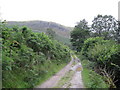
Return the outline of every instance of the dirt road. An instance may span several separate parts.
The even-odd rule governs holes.
[[[75,72],[73,76],[71,81],[70,82],[71,87],[70,85],[69,88],[84,88],[84,87],[81,74],[82,68],[81,63],[79,63],[74,66],[75,68],[74,72],[75,70]],[[66,88],[67,88],[67,87],[66,86]]]
[[[50,78],[50,79],[46,81],[42,84],[37,86],[37,88],[52,88],[56,87],[59,82],[60,81],[62,77],[64,77],[67,72],[71,70],[75,71],[74,72],[74,73],[70,80],[67,84],[69,84],[69,86],[70,87],[67,87],[68,85],[64,85],[60,88],[82,88],[84,87],[82,80],[81,74],[82,68],[82,66],[78,58],[76,56],[75,60],[72,56],[71,59],[72,59],[68,65],[67,65],[61,70],[56,74]],[[73,63],[74,62],[77,64],[73,65]]]

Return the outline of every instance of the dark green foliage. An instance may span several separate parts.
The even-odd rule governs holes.
[[[55,40],[51,39],[46,35],[43,33],[34,33],[28,28],[26,26],[20,27],[15,26],[10,28],[6,25],[1,24],[2,28],[1,27],[2,33],[2,42],[3,40],[2,49],[3,47],[2,54],[2,64],[3,80],[2,78],[3,83],[3,87],[8,88],[6,87],[13,88],[26,88],[33,87],[38,84],[38,82],[42,81],[43,82],[48,76],[46,77],[47,70],[52,70],[53,68],[53,70],[50,75],[48,72],[49,77],[50,76],[55,72],[57,71],[56,67],[61,68],[59,67],[63,66],[62,64],[69,62],[70,58],[69,48],[66,46],[60,43]],[[40,79],[40,78],[44,78],[45,79]]]
[[[87,40],[85,39],[89,37],[89,33],[90,33],[89,29],[87,25],[87,22],[85,20],[81,20],[83,21],[79,21],[81,22],[77,24],[79,25],[76,25],[74,29],[71,33],[71,42],[74,49],[75,50],[80,51],[83,45],[84,41],[85,40]]]
[[[73,27],[67,27],[53,22],[39,21],[25,21],[21,22],[20,20],[20,22],[14,21],[8,21],[8,24],[10,28],[11,26],[9,25],[13,25],[24,26],[24,25],[32,29],[33,32],[41,33],[42,32],[46,33],[47,29],[52,29],[53,33],[54,31],[55,33],[56,34],[54,39],[58,40],[63,43],[67,45],[71,45],[69,40],[68,40],[70,36],[70,31],[73,30]]]
[[[120,22],[116,20],[113,16],[109,15],[103,15],[105,16],[99,15],[97,15],[92,22],[91,28],[89,28],[86,21],[84,20],[79,23],[75,26],[73,31],[71,33],[71,42],[74,50],[81,51],[80,53],[82,53],[82,56],[86,56],[83,58],[89,60],[95,64],[93,65],[91,64],[93,70],[101,75],[102,75],[107,78],[107,83],[108,81],[111,88],[118,86],[116,87],[120,87],[120,52],[120,44],[119,46],[120,40]],[[113,82],[116,80],[118,80],[117,82]]]
[[[94,36],[101,36],[106,38],[104,39],[115,39],[115,36],[117,32],[117,26],[118,28],[117,21],[114,17],[110,15],[106,15],[102,16],[103,15],[97,15],[97,17],[95,17],[93,21],[91,22],[93,22],[91,26],[93,31],[94,31]]]
[[[105,82],[105,78],[98,74],[94,71],[93,71],[91,67],[94,67],[94,63],[84,59],[83,58],[81,62],[82,62],[83,69],[82,74],[84,84],[86,88],[94,88],[96,90],[99,88],[109,88],[109,85]]]
[[[109,40],[104,40],[104,39],[100,37],[95,37],[97,38],[91,38],[87,39],[84,43],[84,45],[82,49],[82,54],[87,57],[85,58],[95,63],[97,64],[94,67],[94,68],[99,70],[96,70],[100,73],[99,71],[101,70],[99,68],[105,69],[108,74],[112,74],[108,72],[113,71],[114,73],[112,77],[111,78],[115,77],[113,76],[117,77],[114,79],[118,80],[119,83],[120,79],[120,76],[119,78],[120,72],[119,74],[120,70],[120,45],[116,44],[115,41]],[[118,85],[117,82],[116,85]]]

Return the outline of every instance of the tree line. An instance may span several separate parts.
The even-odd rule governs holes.
[[[79,22],[74,28],[74,29],[71,33],[71,37],[72,49],[77,51],[78,53],[82,55],[88,60],[92,62],[93,62],[90,67],[92,67],[92,70],[96,71],[99,74],[107,78],[107,82],[110,86],[111,88],[116,87],[120,87],[120,51],[120,21],[117,21],[113,16],[109,15],[97,15],[93,20],[91,25],[89,26],[88,27],[88,22],[84,19]]]

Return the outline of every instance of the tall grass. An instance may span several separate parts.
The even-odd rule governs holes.
[[[89,63],[91,63],[87,60],[83,60],[82,63],[83,68],[82,75],[84,84],[86,88],[109,88],[109,85],[106,84],[103,77],[95,72],[89,67]]]
[[[80,58],[82,65],[83,69],[82,74],[83,81],[85,88],[109,88],[109,85],[105,82],[105,78],[98,74],[93,70],[93,68],[95,64],[94,63],[89,61],[90,60],[86,60],[86,59],[83,55],[82,56],[80,52],[77,56]]]

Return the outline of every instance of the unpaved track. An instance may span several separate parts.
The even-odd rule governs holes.
[[[73,76],[69,82],[66,83],[68,84],[63,85],[62,89],[63,88],[84,88],[83,81],[82,82],[82,77],[81,73],[83,69],[80,61],[76,56],[75,62],[78,64],[76,64],[72,67],[71,67],[70,71],[71,70],[75,72]]]
[[[51,88],[55,86],[56,86],[56,85],[61,78],[65,75],[65,73],[69,71],[73,62],[73,57],[72,59],[68,65],[66,66],[56,74],[50,78],[50,79],[46,81],[41,85],[37,86],[37,88]]]
[[[71,81],[70,80],[71,85],[70,88],[84,88],[81,77],[81,72],[76,72],[73,77]]]
[[[82,74],[81,76],[82,68],[80,61],[79,63],[74,66],[75,67],[76,67],[75,73],[74,76],[73,75],[71,82],[70,80],[70,85],[72,85],[68,88],[84,88],[83,82],[82,79]],[[81,68],[81,70],[77,70],[77,68]]]
[[[84,88],[84,86],[82,80],[81,72],[82,70],[82,66],[79,59],[76,57],[74,60],[73,57],[71,57],[72,59],[68,65],[66,66],[56,74],[50,78],[50,79],[46,81],[41,85],[37,86],[37,88],[51,88],[56,87],[58,83],[61,79],[61,78],[65,76],[65,75],[69,70],[73,70],[75,72],[73,76],[69,82],[66,82],[68,83],[64,85],[60,88]],[[74,62],[78,63],[73,66],[72,65],[73,61]],[[78,69],[79,68],[81,69]]]

